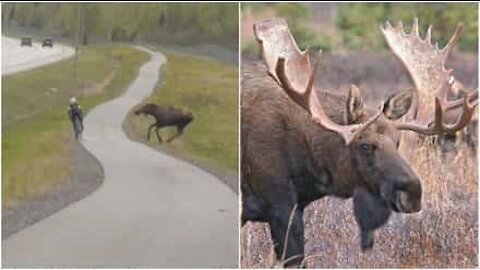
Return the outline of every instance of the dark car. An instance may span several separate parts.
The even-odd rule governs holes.
[[[53,46],[53,42],[52,38],[46,38],[43,40],[42,47],[48,47],[52,48]]]
[[[21,47],[26,46],[32,47],[32,38],[30,37],[22,37],[21,40]]]

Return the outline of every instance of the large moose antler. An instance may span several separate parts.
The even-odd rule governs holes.
[[[447,95],[454,83],[453,70],[446,70],[444,64],[449,54],[458,40],[462,29],[462,25],[458,24],[453,35],[450,40],[444,48],[439,51],[438,44],[432,45],[431,40],[431,32],[432,26],[430,25],[427,31],[425,39],[421,39],[419,35],[418,19],[414,19],[411,33],[407,35],[404,31],[402,22],[399,22],[395,28],[387,21],[385,27],[380,27],[382,33],[388,45],[397,58],[401,61],[407,70],[415,85],[417,93],[417,107],[427,105],[427,107],[423,107],[418,116],[414,116],[414,121],[402,124],[397,124],[398,130],[410,130],[427,135],[435,135],[443,133],[450,133],[464,128],[470,121],[475,108],[478,104],[478,89],[472,91],[462,99],[451,101],[447,101]],[[451,125],[446,124],[444,120],[444,112],[456,109],[462,107],[462,112],[458,120],[455,124]],[[434,115],[433,119],[429,117],[427,113],[432,111],[432,101],[434,101]]]
[[[323,109],[316,93],[314,85],[315,75],[320,59],[321,51],[317,61],[312,71],[307,50],[303,52],[299,50],[294,40],[284,19],[276,18],[259,22],[254,24],[254,33],[260,48],[261,54],[267,66],[269,75],[282,87],[288,96],[305,109],[309,111],[314,121],[329,130],[336,132],[341,135],[347,146],[353,141],[370,125],[381,115],[382,109],[364,123],[349,125],[340,125],[332,121],[326,114]]]

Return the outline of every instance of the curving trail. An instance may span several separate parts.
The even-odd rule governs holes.
[[[215,177],[191,165],[151,149],[142,144],[130,141],[123,132],[122,123],[130,109],[150,94],[158,81],[159,67],[167,61],[162,54],[137,47],[151,54],[151,60],[142,66],[136,79],[121,97],[94,108],[86,117],[83,144],[101,163],[105,172],[105,183],[90,196],[74,204],[10,237],[2,242],[2,267],[42,268],[57,267],[79,268],[86,267],[156,267],[208,268],[217,267],[238,267],[238,198],[234,192]]]

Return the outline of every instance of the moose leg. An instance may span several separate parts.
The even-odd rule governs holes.
[[[293,214],[290,229],[289,224],[290,217],[293,207],[291,204],[284,204],[282,205],[276,205],[270,212],[268,219],[269,219],[268,223],[270,224],[271,232],[274,244],[274,249],[278,260],[283,260],[283,262],[285,267],[297,266],[302,262],[304,255],[304,233],[303,214],[303,210],[297,208]],[[288,231],[288,239],[284,258],[282,258],[284,251],[285,243],[287,235],[287,229]]]
[[[183,131],[184,127],[177,126],[177,133],[173,136],[171,138],[167,139],[167,143],[171,142],[171,141],[177,137],[182,135],[183,133]]]
[[[151,126],[150,124],[147,135],[147,140],[151,139],[150,138],[151,129],[157,126],[155,125],[157,124],[152,124]]]
[[[265,219],[265,215],[264,208],[261,202],[259,202],[255,196],[249,195],[245,192],[243,193],[242,194],[242,204],[241,223],[242,227],[247,221],[250,221],[266,222],[269,221]]]
[[[158,126],[155,130],[156,132],[157,138],[159,142],[160,143],[164,142],[163,141],[159,134],[159,130]]]

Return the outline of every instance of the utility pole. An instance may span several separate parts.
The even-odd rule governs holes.
[[[87,45],[87,40],[86,23],[87,13],[88,3],[83,3],[82,6],[81,26],[81,44],[83,45]]]
[[[84,30],[85,19],[84,21],[85,13],[85,8],[83,3],[79,3],[78,5],[77,3],[77,20],[76,24],[75,43],[75,47],[74,76],[77,83],[79,82],[79,71],[78,60],[79,48],[80,40],[82,37],[82,33]]]

